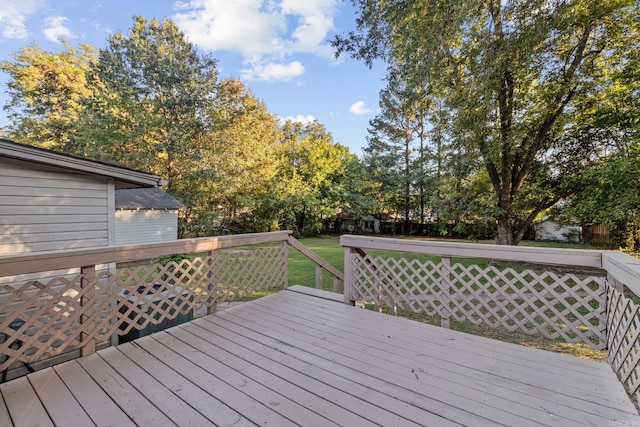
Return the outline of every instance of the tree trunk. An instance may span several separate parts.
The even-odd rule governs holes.
[[[513,202],[509,194],[500,196],[499,204],[500,212],[497,217],[498,237],[496,243],[500,245],[517,245],[514,239],[513,232],[512,214],[513,212]]]

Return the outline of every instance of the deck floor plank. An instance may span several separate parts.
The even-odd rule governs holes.
[[[290,400],[300,405],[337,424],[341,422],[351,425],[374,426],[376,424],[353,413],[327,400],[323,397],[302,388],[287,379],[269,372],[264,366],[253,365],[242,358],[232,354],[210,343],[198,335],[189,333],[193,328],[185,328],[181,331],[168,331],[175,337],[219,361],[232,369],[245,375],[252,380],[261,384]],[[197,330],[194,332],[206,335],[206,331]],[[183,333],[186,329],[187,334]]]
[[[44,407],[32,387],[27,377],[23,377],[12,380],[8,383],[0,384],[0,392],[3,396],[5,401],[11,418],[11,422],[17,427],[48,426],[54,426]]]
[[[543,418],[557,419],[567,427],[580,424],[546,408],[534,408],[521,403],[514,399],[500,399],[485,390],[476,390],[465,384],[460,384],[449,381],[445,378],[440,378],[421,368],[422,364],[418,362],[412,366],[401,366],[392,357],[384,358],[386,350],[377,348],[375,341],[365,346],[355,345],[348,336],[332,337],[328,331],[319,331],[308,325],[304,325],[304,319],[300,318],[295,321],[288,320],[286,314],[273,315],[266,310],[257,310],[254,303],[251,312],[242,311],[244,321],[252,320],[271,329],[277,324],[287,333],[277,336],[281,340],[295,346],[310,346],[308,351],[312,353],[324,353],[346,365],[351,365],[363,375],[372,375],[382,380],[392,383],[421,394],[425,399],[444,401],[461,414],[467,412],[507,425],[538,425]],[[397,345],[392,342],[379,344],[382,348]]]
[[[12,426],[10,414],[9,413],[5,402],[0,392],[0,427],[8,427]]]
[[[189,327],[197,326],[207,331],[209,342],[217,344],[258,366],[271,372],[286,378],[299,386],[316,393],[347,409],[355,412],[360,416],[383,425],[404,426],[415,426],[420,424],[428,414],[423,411],[406,411],[406,408],[398,408],[398,401],[391,399],[384,399],[385,394],[361,386],[353,382],[284,354],[276,349],[264,345],[254,340],[247,339],[240,335],[218,327],[207,319],[200,319],[190,323]]]
[[[181,340],[173,335],[165,332],[154,335],[157,340],[168,347],[175,349],[179,353],[192,352],[190,359],[207,371],[213,373],[224,381],[247,394],[264,405],[269,406],[298,425],[311,426],[328,426],[337,425],[326,418],[264,385],[248,376],[243,372],[239,372],[201,351],[194,351],[194,347],[190,343],[186,343],[183,339],[190,341],[190,337],[180,334]]]
[[[344,315],[344,307],[340,305],[323,306],[324,310],[314,317],[314,322],[324,318],[324,325],[337,332],[341,331],[350,335],[371,338],[370,322],[375,319],[377,331],[390,333],[393,339],[410,343],[424,343],[424,349],[435,348],[449,359],[450,355],[469,355],[473,357],[461,357],[457,359],[460,364],[475,368],[482,367],[477,361],[491,368],[487,361],[495,363],[506,375],[514,371],[518,379],[522,378],[524,373],[533,378],[548,374],[546,378],[564,384],[568,383],[582,394],[593,390],[594,382],[606,386],[618,387],[618,381],[611,373],[610,367],[605,363],[598,363],[568,356],[501,342],[419,323],[385,315],[383,319],[371,318],[377,314],[363,309],[359,318],[351,320],[348,324],[336,322],[336,316]],[[518,353],[506,358],[505,353],[514,348],[528,350],[523,354],[543,355],[550,354],[556,363],[538,363],[533,368],[530,359]],[[588,366],[590,369],[578,375],[570,368],[577,364]],[[626,398],[622,406],[633,411],[631,403]],[[280,315],[295,314],[297,309],[293,308],[284,313],[276,313]],[[479,345],[489,341],[493,347],[484,348]],[[299,317],[308,315],[299,311]],[[308,306],[316,301],[307,301]],[[259,300],[255,304],[264,306]],[[430,356],[437,358],[437,352]],[[595,399],[602,399],[599,394]],[[403,324],[399,330],[398,323]],[[328,312],[328,309],[337,310]]]
[[[78,361],[87,372],[105,391],[129,418],[137,425],[147,426],[151,427],[163,425],[164,426],[176,425],[162,412],[155,406],[143,395],[136,390],[119,372],[115,370],[97,354],[93,354],[84,358],[78,359]]]
[[[162,362],[134,342],[120,345],[117,349],[153,377],[165,387],[170,390],[184,402],[197,410],[212,423],[216,425],[233,425],[238,427],[255,425],[226,405],[219,401],[190,381],[186,381],[184,377],[172,369],[173,361]]]
[[[181,399],[177,397],[173,390],[166,387],[147,372],[128,358],[116,347],[112,347],[100,353],[100,355],[113,369],[118,371],[137,391],[147,399],[177,425],[181,426],[190,424],[195,425],[206,425],[212,422],[200,413]]]
[[[243,317],[236,317],[240,311],[234,310],[220,316],[227,320],[234,320],[244,328],[250,329],[258,334],[275,340],[283,352],[307,361],[332,372],[341,371],[351,380],[384,392],[398,400],[418,407],[444,418],[444,422],[452,422],[464,425],[482,426],[487,425],[501,425],[495,421],[469,410],[469,406],[475,406],[474,402],[465,400],[462,407],[453,405],[442,396],[438,394],[439,390],[429,390],[431,396],[427,397],[415,390],[415,383],[408,379],[384,368],[360,364],[358,359],[343,357],[323,347],[326,343],[321,337],[317,340],[319,345],[308,344],[301,339],[289,328],[279,327],[277,331],[273,330],[270,324],[266,325],[263,319],[248,320]],[[279,330],[289,329],[285,333]],[[490,408],[484,408],[488,413]]]
[[[282,349],[282,343],[276,339],[262,335],[243,328],[237,328],[236,324],[215,316],[206,318],[199,324],[221,336],[240,344],[253,347],[259,344],[258,352],[269,357],[276,362],[293,368],[320,381],[330,384],[364,402],[368,402],[381,408],[388,412],[422,425],[459,425],[443,418],[433,413],[405,402],[402,398],[398,399],[386,393],[384,382],[375,382],[372,378],[363,376],[356,373],[348,367],[334,364],[330,367],[328,361],[293,347]],[[204,325],[205,319],[211,326]],[[396,425],[384,423],[382,425]]]
[[[191,356],[193,351],[186,353],[177,352],[174,348],[165,345],[156,339],[160,334],[156,334],[135,341],[138,345],[164,362],[169,365],[184,377],[224,403],[233,408],[246,418],[257,425],[268,425],[288,427],[297,425],[275,411],[271,406],[260,403],[246,394],[240,389],[235,388],[210,372],[207,371],[196,363]]]
[[[51,367],[58,375],[91,418],[94,424],[99,427],[116,426],[126,427],[135,425],[127,415],[123,412],[120,409],[109,396],[88,374],[80,365],[76,360],[71,362],[58,365]]]
[[[32,386],[55,425],[74,427],[72,426],[83,427],[94,423],[77,401],[53,369],[43,369],[32,374],[28,378]]]
[[[565,355],[503,342],[469,334],[460,334],[449,329],[417,323],[408,319],[394,318],[404,324],[403,331],[410,334],[416,330],[418,335],[412,338],[431,340],[429,342],[453,348],[457,347],[465,351],[471,350],[476,354],[483,355],[487,354],[492,355],[495,359],[511,365],[516,361],[518,366],[522,365],[536,369],[543,369],[548,372],[579,380],[596,377],[605,382],[616,382],[615,377],[611,379],[610,370],[605,362],[601,364],[601,369],[594,369],[593,361],[581,359]],[[311,301],[307,298],[302,298],[294,293],[291,302],[297,301],[301,304],[306,304],[324,307],[314,319],[324,319],[330,322],[337,313],[344,313],[348,307],[342,304],[330,305],[317,300]],[[381,328],[387,326],[389,318],[378,322]],[[396,321],[392,321],[392,331],[398,331],[398,325]],[[370,319],[371,311],[363,310],[363,315]],[[333,323],[338,329],[349,325],[338,324]],[[429,333],[425,334],[425,328],[429,329]]]
[[[0,385],[0,426],[65,425],[177,425],[348,426],[428,426],[432,427],[479,426],[640,426],[640,417],[608,365],[495,341],[344,305],[336,294],[316,290],[300,292],[295,289],[258,299],[122,345],[101,350],[96,354],[64,363]]]
[[[590,384],[592,388],[574,390],[577,397],[557,393],[558,389],[550,390],[533,386],[527,382],[509,381],[502,377],[501,372],[487,373],[482,372],[479,365],[465,357],[472,352],[473,348],[456,348],[456,351],[441,351],[432,343],[426,346],[415,343],[419,337],[393,336],[394,345],[389,345],[388,341],[392,337],[384,334],[398,332],[384,329],[375,331],[381,332],[384,341],[380,341],[380,335],[367,331],[358,331],[358,323],[353,321],[342,327],[343,336],[348,336],[350,343],[358,343],[369,346],[378,339],[379,347],[387,354],[380,356],[411,369],[417,363],[426,368],[430,375],[436,375],[447,381],[458,381],[461,386],[474,386],[484,393],[495,392],[504,398],[525,401],[528,405],[543,408],[551,413],[555,413],[554,408],[561,409],[565,414],[580,420],[586,412],[608,418],[617,416],[619,411],[632,413],[636,410],[629,404],[628,399],[624,393],[619,393],[619,400],[624,403],[623,408],[600,406],[610,400],[609,394],[595,394],[594,398],[598,405],[584,399],[586,394],[593,392],[594,381]],[[272,309],[269,305],[255,304],[251,308],[265,310],[269,313],[273,313],[283,320],[297,313],[297,317],[292,317],[295,324],[309,324],[307,311],[299,308],[289,308],[286,314]],[[337,318],[335,314],[329,321],[330,325],[324,326],[314,318],[317,331],[325,337],[341,338],[334,333],[339,330],[335,324]],[[593,368],[603,368],[610,370],[607,365],[592,362]],[[564,364],[573,362],[575,358],[564,355]],[[548,375],[543,387],[548,387],[550,379]],[[366,321],[360,326],[367,328],[370,322]],[[620,387],[615,383],[610,383],[619,391]],[[565,386],[565,382],[561,381],[561,386]],[[558,382],[553,376],[551,380]],[[429,356],[426,360],[423,355]]]

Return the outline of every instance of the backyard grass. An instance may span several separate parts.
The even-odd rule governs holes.
[[[560,340],[550,340],[542,336],[533,336],[517,332],[512,332],[500,327],[496,328],[475,325],[470,322],[461,322],[451,321],[452,329],[503,341],[560,353],[568,354],[582,358],[599,361],[606,359],[606,352],[594,350],[585,344],[570,344]],[[298,239],[306,246],[339,270],[344,272],[344,249],[340,246],[339,237],[316,237]],[[296,285],[315,287],[315,264],[293,248],[289,249],[289,286]],[[404,257],[408,259],[418,258],[422,261],[431,260],[437,263],[441,257],[429,255],[400,253],[381,250],[367,252],[374,256],[381,255]],[[544,242],[524,242],[521,246],[585,249],[592,248],[583,244]],[[439,318],[422,314],[400,311],[399,315],[418,321],[435,325],[439,325]],[[475,264],[486,267],[488,260],[481,258],[461,258],[452,260],[453,263],[459,262],[465,265]],[[333,290],[333,279],[329,273],[324,272],[322,288],[329,291]],[[493,241],[476,241],[468,243],[482,243],[493,244]],[[365,308],[376,309],[372,303]]]

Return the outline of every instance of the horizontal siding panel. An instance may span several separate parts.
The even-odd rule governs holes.
[[[61,172],[61,168],[54,168],[36,164],[29,162],[25,162],[3,158],[0,161],[0,182],[4,181],[3,177],[16,181],[17,177],[20,181],[31,182],[41,180],[54,180],[69,183],[71,186],[80,181],[93,182],[94,188],[97,189],[103,186],[106,178],[102,178],[68,171]]]
[[[2,228],[4,233],[5,229],[7,234],[16,235],[24,235],[42,233],[68,233],[69,231],[78,232],[83,232],[100,231],[104,233],[107,228],[107,224],[103,217],[101,217],[102,222],[98,221],[94,222],[89,222],[83,221],[76,223],[64,223],[44,224],[40,223],[30,224],[12,224]]]
[[[108,246],[108,240],[107,236],[102,238],[75,240],[64,240],[14,244],[0,244],[0,255],[4,255],[22,253],[26,253],[42,251],[48,251],[70,249],[90,248],[100,246]]]
[[[37,233],[18,234],[4,234],[0,235],[0,244],[13,244],[17,245],[24,244],[52,242],[60,241],[60,232],[45,232]],[[74,227],[73,231],[67,230],[64,231],[64,238],[67,240],[91,240],[104,238],[105,234],[104,230],[86,231],[77,231]]]
[[[106,215],[106,207],[102,206],[32,206],[28,207],[18,206],[0,206],[0,215],[13,215],[36,214],[45,216],[48,215],[74,215],[78,214],[82,215],[91,214],[101,214]]]
[[[176,211],[151,210],[140,210],[136,211],[124,210],[120,210],[116,212],[116,245],[124,245],[146,243],[154,243],[177,240],[177,215]]]
[[[33,207],[50,206],[48,207],[59,206],[88,207],[102,207],[106,209],[107,201],[105,197],[98,198],[98,197],[89,198],[83,197],[62,197],[40,196],[35,197],[31,196],[21,196],[0,196],[0,206],[8,207],[11,206],[21,206],[30,209]]]
[[[0,215],[0,227],[8,226],[17,225],[15,226],[37,224],[43,225],[52,224],[69,224],[92,223],[99,223],[104,224],[105,231],[107,227],[107,220],[106,216],[103,212],[99,214],[79,215],[48,215],[47,218],[48,222],[45,224],[41,215],[21,215],[17,217],[4,217]]]
[[[0,254],[11,254],[66,249],[76,249],[108,245],[109,225],[107,180],[38,165],[26,162],[0,160],[0,247]]]
[[[105,180],[92,180],[79,175],[77,180],[63,180],[56,177],[27,179],[29,178],[20,177],[12,179],[9,177],[4,177],[0,176],[0,185],[14,185],[17,183],[26,188],[39,188],[43,189],[45,188],[81,190],[86,190],[99,191],[103,190],[106,182]]]
[[[14,196],[18,195],[23,196],[38,197],[36,196],[44,197],[79,198],[92,198],[96,197],[96,193],[100,191],[104,191],[104,184],[102,183],[96,188],[87,188],[86,183],[78,183],[77,188],[73,188],[69,186],[59,187],[42,187],[42,185],[36,185],[36,183],[32,186],[3,185],[0,181],[0,196]],[[48,183],[52,184],[56,183]]]

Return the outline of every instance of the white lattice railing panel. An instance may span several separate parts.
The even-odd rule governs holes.
[[[421,262],[417,260],[412,260],[377,257],[373,258],[367,255],[363,257],[355,257],[353,267],[355,280],[354,293],[355,300],[375,302],[378,306],[383,305],[411,311],[415,313],[424,313],[431,316],[441,315],[444,298],[443,291],[439,284],[442,276],[440,267],[432,262]]]
[[[282,286],[287,274],[287,250],[278,246],[242,250],[214,251],[208,255],[118,268],[115,274],[108,271],[97,272],[92,268],[72,277],[58,277],[47,282],[31,281],[18,287],[6,286],[0,308],[0,372],[10,368],[17,362],[30,363],[49,358],[91,344],[108,341],[113,334],[122,335],[170,320],[203,307],[212,307],[219,301],[230,301],[272,288]]]
[[[288,256],[285,247],[266,247],[249,250],[242,249],[219,253],[214,260],[218,302],[233,301],[250,295],[256,292],[264,291],[281,285],[286,275],[286,264],[283,265],[283,261]]]
[[[5,357],[0,366],[0,371],[8,368],[14,361],[29,362],[43,358],[51,357],[62,352],[69,346],[77,346],[79,339],[79,333],[69,331],[77,331],[82,313],[80,303],[83,291],[80,286],[80,275],[70,278],[55,278],[46,283],[35,281],[26,282],[18,288],[6,288],[7,295],[0,305],[0,311],[3,315],[0,330],[3,331],[0,352]]]
[[[477,265],[465,266],[459,263],[449,267],[448,262],[435,263],[431,261],[409,260],[403,258],[359,256],[352,257],[352,299],[366,301],[432,316],[436,314],[443,318],[505,328],[510,331],[519,331],[529,334],[540,334],[551,339],[562,339],[571,343],[585,343],[596,349],[606,348],[605,329],[605,295],[604,278],[594,275],[579,276],[574,274],[557,275],[549,271],[519,270],[512,268],[481,267]]]
[[[607,315],[608,345],[609,350],[608,355],[609,363],[630,396],[634,399],[636,403],[640,402],[640,307],[622,293],[610,285],[607,285]]]
[[[495,327],[501,326],[510,331],[519,331],[529,334],[540,334],[550,339],[560,339],[572,343],[585,343],[596,349],[606,348],[604,315],[605,309],[604,277],[588,276],[580,278],[573,274],[557,275],[551,271],[518,270],[511,268],[498,269],[492,266],[484,268],[477,265],[465,266],[461,264],[454,264],[449,270],[452,284],[451,299],[451,316],[458,321],[467,320],[475,324],[483,324]]]

